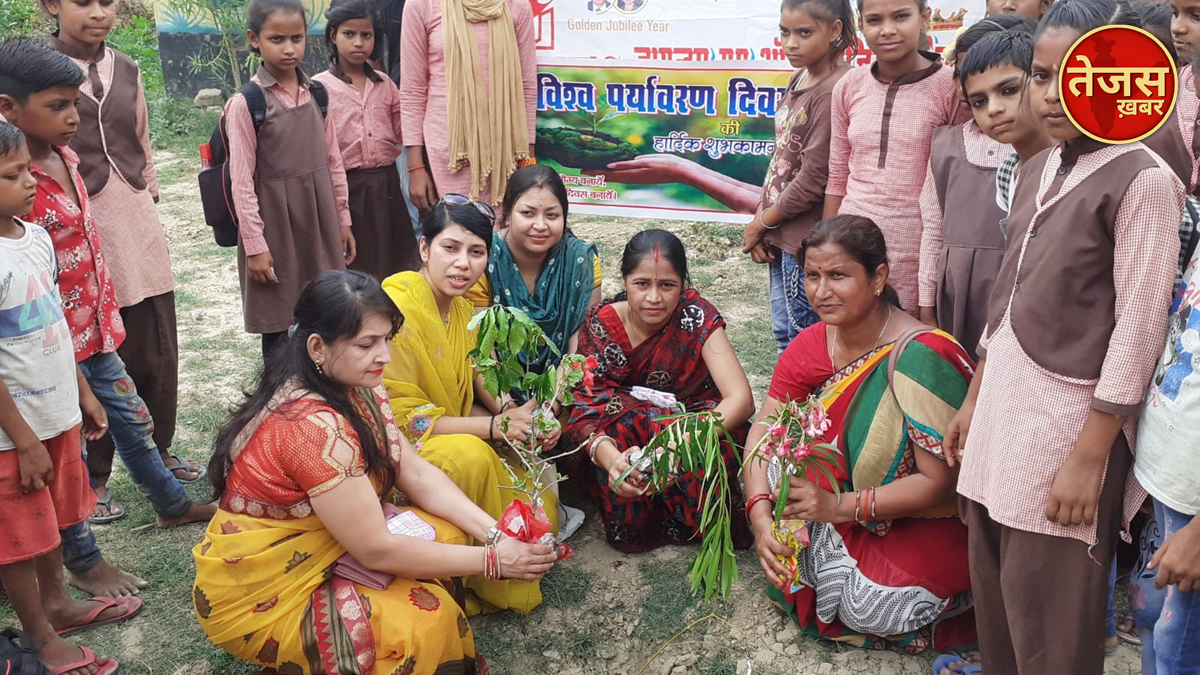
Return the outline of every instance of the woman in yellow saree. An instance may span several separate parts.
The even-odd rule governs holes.
[[[493,578],[540,580],[557,556],[551,547],[531,545],[499,535],[494,519],[477,507],[441,472],[418,455],[397,429],[382,386],[382,371],[390,359],[389,340],[404,319],[370,276],[354,271],[327,271],[308,284],[298,303],[289,335],[268,359],[259,384],[219,433],[209,473],[221,505],[193,554],[198,569],[192,595],[197,616],[210,641],[237,657],[266,667],[269,674],[308,675],[313,673],[443,675],[487,673],[461,605],[458,578],[484,573]],[[398,490],[410,506],[387,518],[383,501]],[[490,542],[482,548],[468,545],[470,538]]]
[[[501,411],[501,404],[484,391],[468,354],[475,347],[475,333],[467,328],[474,309],[464,295],[479,279],[487,265],[494,215],[490,207],[457,195],[447,195],[423,221],[420,250],[423,266],[419,272],[403,272],[385,279],[383,288],[405,317],[405,323],[392,341],[392,361],[384,371],[384,381],[399,428],[415,443],[422,457],[441,470],[477,505],[495,519],[519,493],[501,486],[513,485],[513,478],[497,451],[505,433],[513,441],[523,442],[532,428],[532,411],[536,401]],[[505,608],[526,614],[542,602],[539,584],[516,581],[491,581],[477,574],[466,580],[468,615]],[[558,499],[548,491],[541,505],[557,533]],[[552,449],[559,438],[557,432],[543,440],[543,448]],[[516,471],[520,464],[515,459],[509,463]]]

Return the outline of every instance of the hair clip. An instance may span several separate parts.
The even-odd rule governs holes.
[[[294,337],[295,334],[298,328],[298,322],[294,323],[288,328],[287,333],[289,337]]]

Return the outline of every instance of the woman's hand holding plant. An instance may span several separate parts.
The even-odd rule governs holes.
[[[533,399],[521,406],[507,410],[496,417],[496,422],[498,429],[508,440],[519,443],[525,443],[528,439],[533,430],[533,411],[537,404]]]
[[[537,581],[550,571],[558,557],[554,547],[547,545],[529,544],[512,537],[503,537],[496,544],[496,551],[499,557],[502,578],[529,581]]]
[[[787,496],[787,503],[782,511],[784,519],[791,518],[815,522],[834,523],[850,522],[854,516],[842,513],[842,498],[801,477],[791,476],[789,480],[789,490]],[[778,499],[778,491],[774,497]]]
[[[777,588],[783,590],[786,584],[785,580],[788,576],[788,571],[781,562],[781,558],[789,558],[796,553],[793,549],[779,542],[773,534],[774,514],[773,509],[769,508],[770,502],[765,501],[755,505],[764,504],[768,505],[760,508],[755,508],[748,514],[755,537],[755,550],[768,583]]]
[[[633,471],[622,479],[622,477],[630,467],[629,455],[639,448],[633,447],[629,448],[623,452],[609,441],[602,441],[597,448],[595,457],[598,466],[606,470],[610,487],[619,496],[625,498],[634,498],[644,494],[647,482],[646,478],[641,472]]]

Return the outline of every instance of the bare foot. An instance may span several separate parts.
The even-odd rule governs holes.
[[[48,603],[45,606],[47,617],[55,629],[60,631],[71,626],[76,626],[85,619],[88,614],[100,607],[97,601],[71,599],[63,605],[52,605]],[[93,618],[91,623],[99,623],[119,619],[128,615],[131,610],[119,604],[106,608]]]
[[[94,596],[101,596],[118,597],[130,595],[138,595],[141,589],[148,587],[149,583],[138,577],[121,570],[102,559],[98,564],[81,574],[68,573],[68,582],[73,586]]]
[[[161,528],[169,528],[188,523],[197,522],[208,521],[215,515],[217,508],[216,503],[208,503],[192,502],[187,512],[180,516],[175,518],[165,518],[159,515],[156,519],[157,526]]]
[[[40,639],[35,638],[38,652],[38,659],[51,670],[82,660],[84,656],[82,650],[56,635],[51,633]],[[94,663],[65,672],[63,675],[94,675],[99,672],[98,666],[102,666],[108,663],[108,657],[97,655]]]

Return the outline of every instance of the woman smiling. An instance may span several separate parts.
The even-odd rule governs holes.
[[[503,433],[512,441],[523,442],[532,429],[532,403],[501,412],[499,404],[484,390],[468,354],[475,347],[476,335],[467,328],[473,309],[463,295],[478,282],[487,264],[494,214],[488,205],[457,195],[447,195],[423,220],[420,254],[423,265],[420,272],[402,272],[386,279],[382,286],[407,319],[392,341],[392,360],[382,375],[400,428],[429,462],[443,470],[473,502],[494,518],[519,494],[499,486],[511,484],[510,473],[491,444],[503,443]],[[490,607],[527,613],[542,602],[538,584],[513,581],[495,582],[476,575],[467,580],[469,615]],[[543,496],[544,510],[557,531],[557,498],[549,492]],[[557,433],[543,439],[543,447],[552,448],[557,440]]]
[[[795,619],[806,633],[867,647],[889,640],[915,652],[934,642],[940,647],[964,647],[975,643],[974,617],[970,600],[965,525],[955,516],[954,495],[957,472],[945,463],[941,437],[965,397],[973,366],[961,347],[946,333],[930,330],[897,307],[898,298],[888,283],[889,271],[883,233],[871,220],[857,216],[841,216],[821,223],[800,247],[809,300],[822,321],[801,332],[780,357],[766,401],[745,445],[752,449],[765,433],[766,421],[786,403],[817,395],[827,408],[832,425],[824,439],[840,448],[839,463],[833,470],[841,495],[819,474],[791,478],[785,518],[807,519],[812,544],[798,553],[802,587],[793,588],[784,582],[786,572],[778,557],[793,554],[772,537],[773,510],[770,505],[778,493],[761,462],[747,461],[745,481],[760,562],[770,584],[767,595]]]

